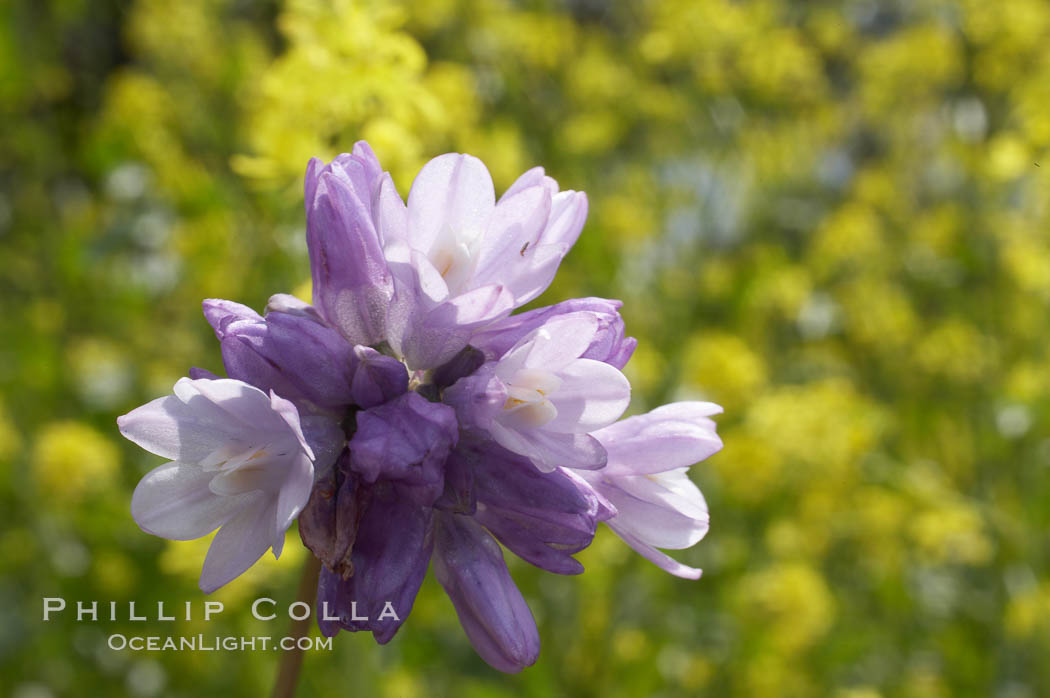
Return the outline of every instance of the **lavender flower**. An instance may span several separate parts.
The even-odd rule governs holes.
[[[686,474],[689,466],[716,453],[723,447],[710,416],[722,412],[721,406],[704,402],[680,402],[663,406],[643,415],[628,418],[598,431],[594,435],[608,452],[607,466],[600,471],[580,472],[581,476],[616,509],[616,514],[606,523],[626,542],[639,553],[665,570],[677,576],[698,579],[702,571],[678,563],[655,548],[682,549],[695,545],[707,533],[709,520],[707,505],[700,491]]]
[[[202,537],[220,528],[209,549],[200,580],[201,590],[209,593],[243,573],[271,547],[276,558],[282,551],[285,531],[307,503],[314,480],[314,453],[305,440],[296,409],[289,401],[236,380],[182,379],[176,383],[173,396],[157,399],[118,419],[121,434],[151,452],[173,460],[149,472],[138,485],[132,499],[132,516],[144,531],[172,540],[188,540]]]
[[[610,424],[622,415],[629,402],[631,385],[615,366],[581,356],[591,347],[600,327],[596,314],[583,311],[555,316],[524,336],[496,361],[485,364],[473,375],[462,379],[445,391],[445,399],[456,408],[462,425],[467,428],[485,431],[504,448],[532,459],[538,468],[549,472],[559,466],[590,469],[603,467],[607,456],[600,443],[588,433]]]
[[[685,472],[722,447],[710,417],[722,409],[709,403],[675,403],[620,421],[631,394],[623,370],[637,343],[625,333],[619,301],[596,298],[570,300],[516,315],[509,313],[543,293],[582,228],[588,208],[585,194],[560,189],[539,167],[524,173],[497,202],[487,168],[472,156],[449,153],[429,162],[415,179],[406,205],[366,142],[328,163],[311,160],[305,180],[307,236],[316,306],[284,294],[272,296],[263,315],[229,300],[205,300],[204,313],[220,344],[227,379],[197,368],[175,385],[175,394],[140,407],[117,421],[124,436],[171,461],[146,475],[132,497],[132,514],[143,530],[169,539],[197,538],[219,528],[202,570],[201,587],[207,593],[237,577],[270,548],[279,556],[287,527],[297,518],[301,541],[323,565],[317,591],[321,632],[370,631],[379,643],[390,642],[407,618],[430,563],[476,652],[495,669],[514,673],[536,662],[540,650],[537,626],[506,565],[500,545],[530,564],[557,574],[580,574],[584,567],[573,556],[592,543],[598,524],[605,521],[631,547],[672,574],[695,579],[701,571],[676,562],[659,550],[691,547],[708,531],[707,503]]]

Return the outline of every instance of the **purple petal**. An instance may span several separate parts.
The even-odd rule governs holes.
[[[261,321],[262,317],[249,307],[236,302],[220,299],[207,299],[202,302],[203,311],[206,319],[212,327],[217,337],[220,341],[224,338],[228,325],[234,322],[243,320],[256,321]]]
[[[386,309],[393,294],[393,284],[366,201],[370,201],[370,193],[364,201],[347,180],[330,170],[320,176],[312,206],[307,211],[307,241],[310,254],[314,296],[318,309],[352,344],[374,345],[384,338]]]
[[[485,362],[485,356],[483,352],[471,346],[467,346],[457,354],[448,362],[435,369],[432,375],[432,381],[440,390],[452,385],[462,378],[467,377],[476,372]]]
[[[443,391],[442,397],[445,403],[455,408],[461,424],[467,428],[486,430],[490,428],[494,416],[498,415],[507,399],[507,390],[505,385],[495,374],[495,362],[481,365],[473,374],[460,379],[454,384]]]
[[[308,313],[298,314],[271,311],[265,318],[228,323],[222,343],[223,359],[228,374],[265,390],[271,390],[295,402],[300,409],[306,411],[318,409],[341,410],[354,402],[351,385],[355,360],[353,348],[339,332],[317,321]]]
[[[351,468],[371,484],[380,478],[403,481],[409,484],[427,486],[433,497],[426,504],[431,504],[443,492],[443,466],[449,452],[458,439],[458,429],[454,410],[447,405],[430,402],[415,392],[408,392],[392,401],[378,407],[359,412],[357,416],[357,430],[350,442]]]
[[[321,174],[326,168],[325,162],[315,157],[308,162],[304,179],[304,204],[306,215],[309,216],[315,200],[318,183]]]
[[[265,314],[276,313],[284,313],[308,318],[319,324],[326,325],[318,310],[308,303],[296,297],[289,294],[274,294],[268,300],[265,310]]]
[[[340,423],[339,419],[326,415],[308,415],[300,417],[300,428],[309,449],[314,455],[314,471],[319,476],[328,471],[342,452],[346,444],[346,438]]]
[[[372,488],[372,495],[357,532],[351,555],[352,576],[344,577],[326,568],[322,572],[318,590],[318,605],[322,631],[326,635],[333,635],[339,627],[352,631],[370,630],[381,645],[392,638],[409,614],[429,564],[433,543],[431,528],[432,509],[417,505],[403,496],[390,483],[380,483]],[[390,601],[397,618],[381,618],[386,601]],[[339,621],[324,621],[325,603],[330,616],[340,617]],[[350,602],[356,602],[356,614],[369,620],[353,620],[354,607]]]
[[[588,487],[582,487],[574,477],[559,469],[549,473],[540,473],[528,459],[509,452],[490,442],[481,442],[467,447],[474,452],[475,485],[477,500],[485,505],[478,508],[476,519],[490,530],[507,547],[528,562],[556,573],[577,574],[584,569],[571,555],[587,547],[592,541],[600,514],[604,513],[599,497]]]
[[[382,169],[377,157],[369,144],[365,141],[361,140],[356,142],[352,149],[352,156],[363,165],[364,172],[369,183],[374,184],[383,174]]]
[[[476,490],[474,484],[474,464],[476,460],[476,454],[468,449],[456,447],[449,456],[445,464],[445,480],[443,493],[433,505],[435,509],[454,513],[471,515],[475,513],[477,505]]]

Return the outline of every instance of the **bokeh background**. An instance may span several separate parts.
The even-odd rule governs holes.
[[[329,157],[367,138],[403,190],[427,158],[451,150],[475,153],[488,164],[500,191],[533,164],[591,198],[590,220],[543,304],[578,295],[617,297],[640,348],[629,366],[636,412],[683,397],[718,400],[726,450],[692,470],[712,509],[712,532],[681,559],[706,570],[698,583],[670,578],[604,531],[581,557],[588,572],[566,579],[512,564],[543,633],[541,661],[518,676],[500,676],[474,656],[440,587],[428,578],[408,624],[385,649],[363,635],[340,634],[332,651],[307,654],[301,695],[422,696],[986,696],[1024,698],[1050,695],[1050,209],[1050,4],[1042,0],[644,0],[636,3],[595,0],[267,0],[26,0],[0,3],[0,691],[11,696],[266,696],[277,661],[268,653],[128,653],[105,648],[111,632],[281,636],[288,621],[256,622],[247,602],[267,594],[287,605],[294,597],[302,546],[294,545],[218,593],[228,611],[213,623],[41,622],[41,597],[195,604],[204,543],[169,543],[139,532],[127,510],[133,486],[159,460],[122,441],[113,418],[167,391],[191,364],[219,370],[220,352],[198,308],[202,297],[226,297],[260,308],[274,291],[309,295],[300,181],[309,156]]]

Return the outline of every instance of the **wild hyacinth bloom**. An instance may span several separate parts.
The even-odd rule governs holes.
[[[271,297],[263,314],[233,301],[206,299],[203,313],[216,334],[228,379],[195,368],[176,385],[175,395],[138,408],[117,421],[127,438],[172,461],[145,476],[133,496],[132,515],[144,530],[168,538],[198,537],[220,527],[204,565],[201,587],[209,592],[245,571],[270,546],[279,554],[285,529],[296,516],[302,541],[321,565],[317,594],[319,624],[324,635],[365,630],[386,644],[406,620],[428,568],[432,566],[476,652],[495,669],[515,673],[537,661],[540,649],[537,625],[506,565],[503,549],[546,571],[569,575],[584,572],[574,555],[589,546],[602,521],[639,552],[674,575],[696,578],[699,573],[658,551],[694,545],[707,531],[707,505],[685,471],[722,447],[710,417],[721,409],[708,403],[677,403],[619,421],[630,400],[630,386],[622,371],[637,343],[626,334],[618,300],[578,298],[514,315],[510,312],[543,293],[583,226],[588,204],[583,193],[564,191],[538,167],[523,174],[497,202],[488,169],[472,156],[451,153],[434,159],[417,175],[406,204],[366,143],[326,164],[312,159],[305,180],[307,231],[315,305],[281,293]]]
[[[174,396],[163,397],[136,409],[117,420],[122,434],[142,447],[171,461],[145,475],[132,497],[132,516],[144,531],[172,540],[188,540],[202,537],[220,528],[211,544],[200,579],[201,590],[211,592],[244,572],[271,547],[276,558],[281,554],[286,530],[308,501],[314,480],[314,454],[303,434],[296,408],[286,400],[235,380],[182,379],[175,385]]]
[[[367,144],[357,143],[353,152],[324,165],[318,160],[311,161],[306,178],[308,237],[315,293],[320,313],[354,343],[377,344],[380,336],[415,370],[440,366],[468,344],[471,333],[538,296],[550,284],[561,261],[579,235],[586,217],[587,201],[583,192],[564,191],[539,167],[524,173],[497,202],[491,177],[481,161],[469,155],[449,154],[434,159],[416,176],[406,205]]]
[[[591,346],[600,328],[599,318],[592,312],[582,311],[554,316],[524,336],[497,360],[483,365],[472,375],[462,379],[445,391],[445,399],[456,408],[462,424],[468,428],[485,431],[504,448],[531,459],[540,470],[551,471],[559,466],[593,469],[605,465],[606,454],[600,443],[588,433],[610,424],[622,415],[629,402],[630,386],[623,374],[612,365],[582,356]]]
[[[683,549],[694,545],[707,533],[709,520],[707,505],[700,491],[686,474],[690,466],[716,453],[723,447],[710,416],[722,413],[721,407],[712,403],[698,402],[680,402],[663,406],[643,415],[631,417],[597,431],[594,435],[607,451],[608,461],[604,470],[579,473],[618,512],[606,523],[626,542],[639,553],[665,570],[680,577],[698,579],[702,571],[680,564],[656,548]]]

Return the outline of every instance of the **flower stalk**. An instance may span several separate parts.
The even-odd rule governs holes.
[[[295,695],[303,657],[303,651],[298,641],[310,633],[312,613],[300,620],[292,620],[287,636],[295,639],[295,648],[282,652],[271,698],[291,698]],[[296,600],[309,604],[313,609],[321,565],[320,560],[313,555],[308,553],[302,569]]]

